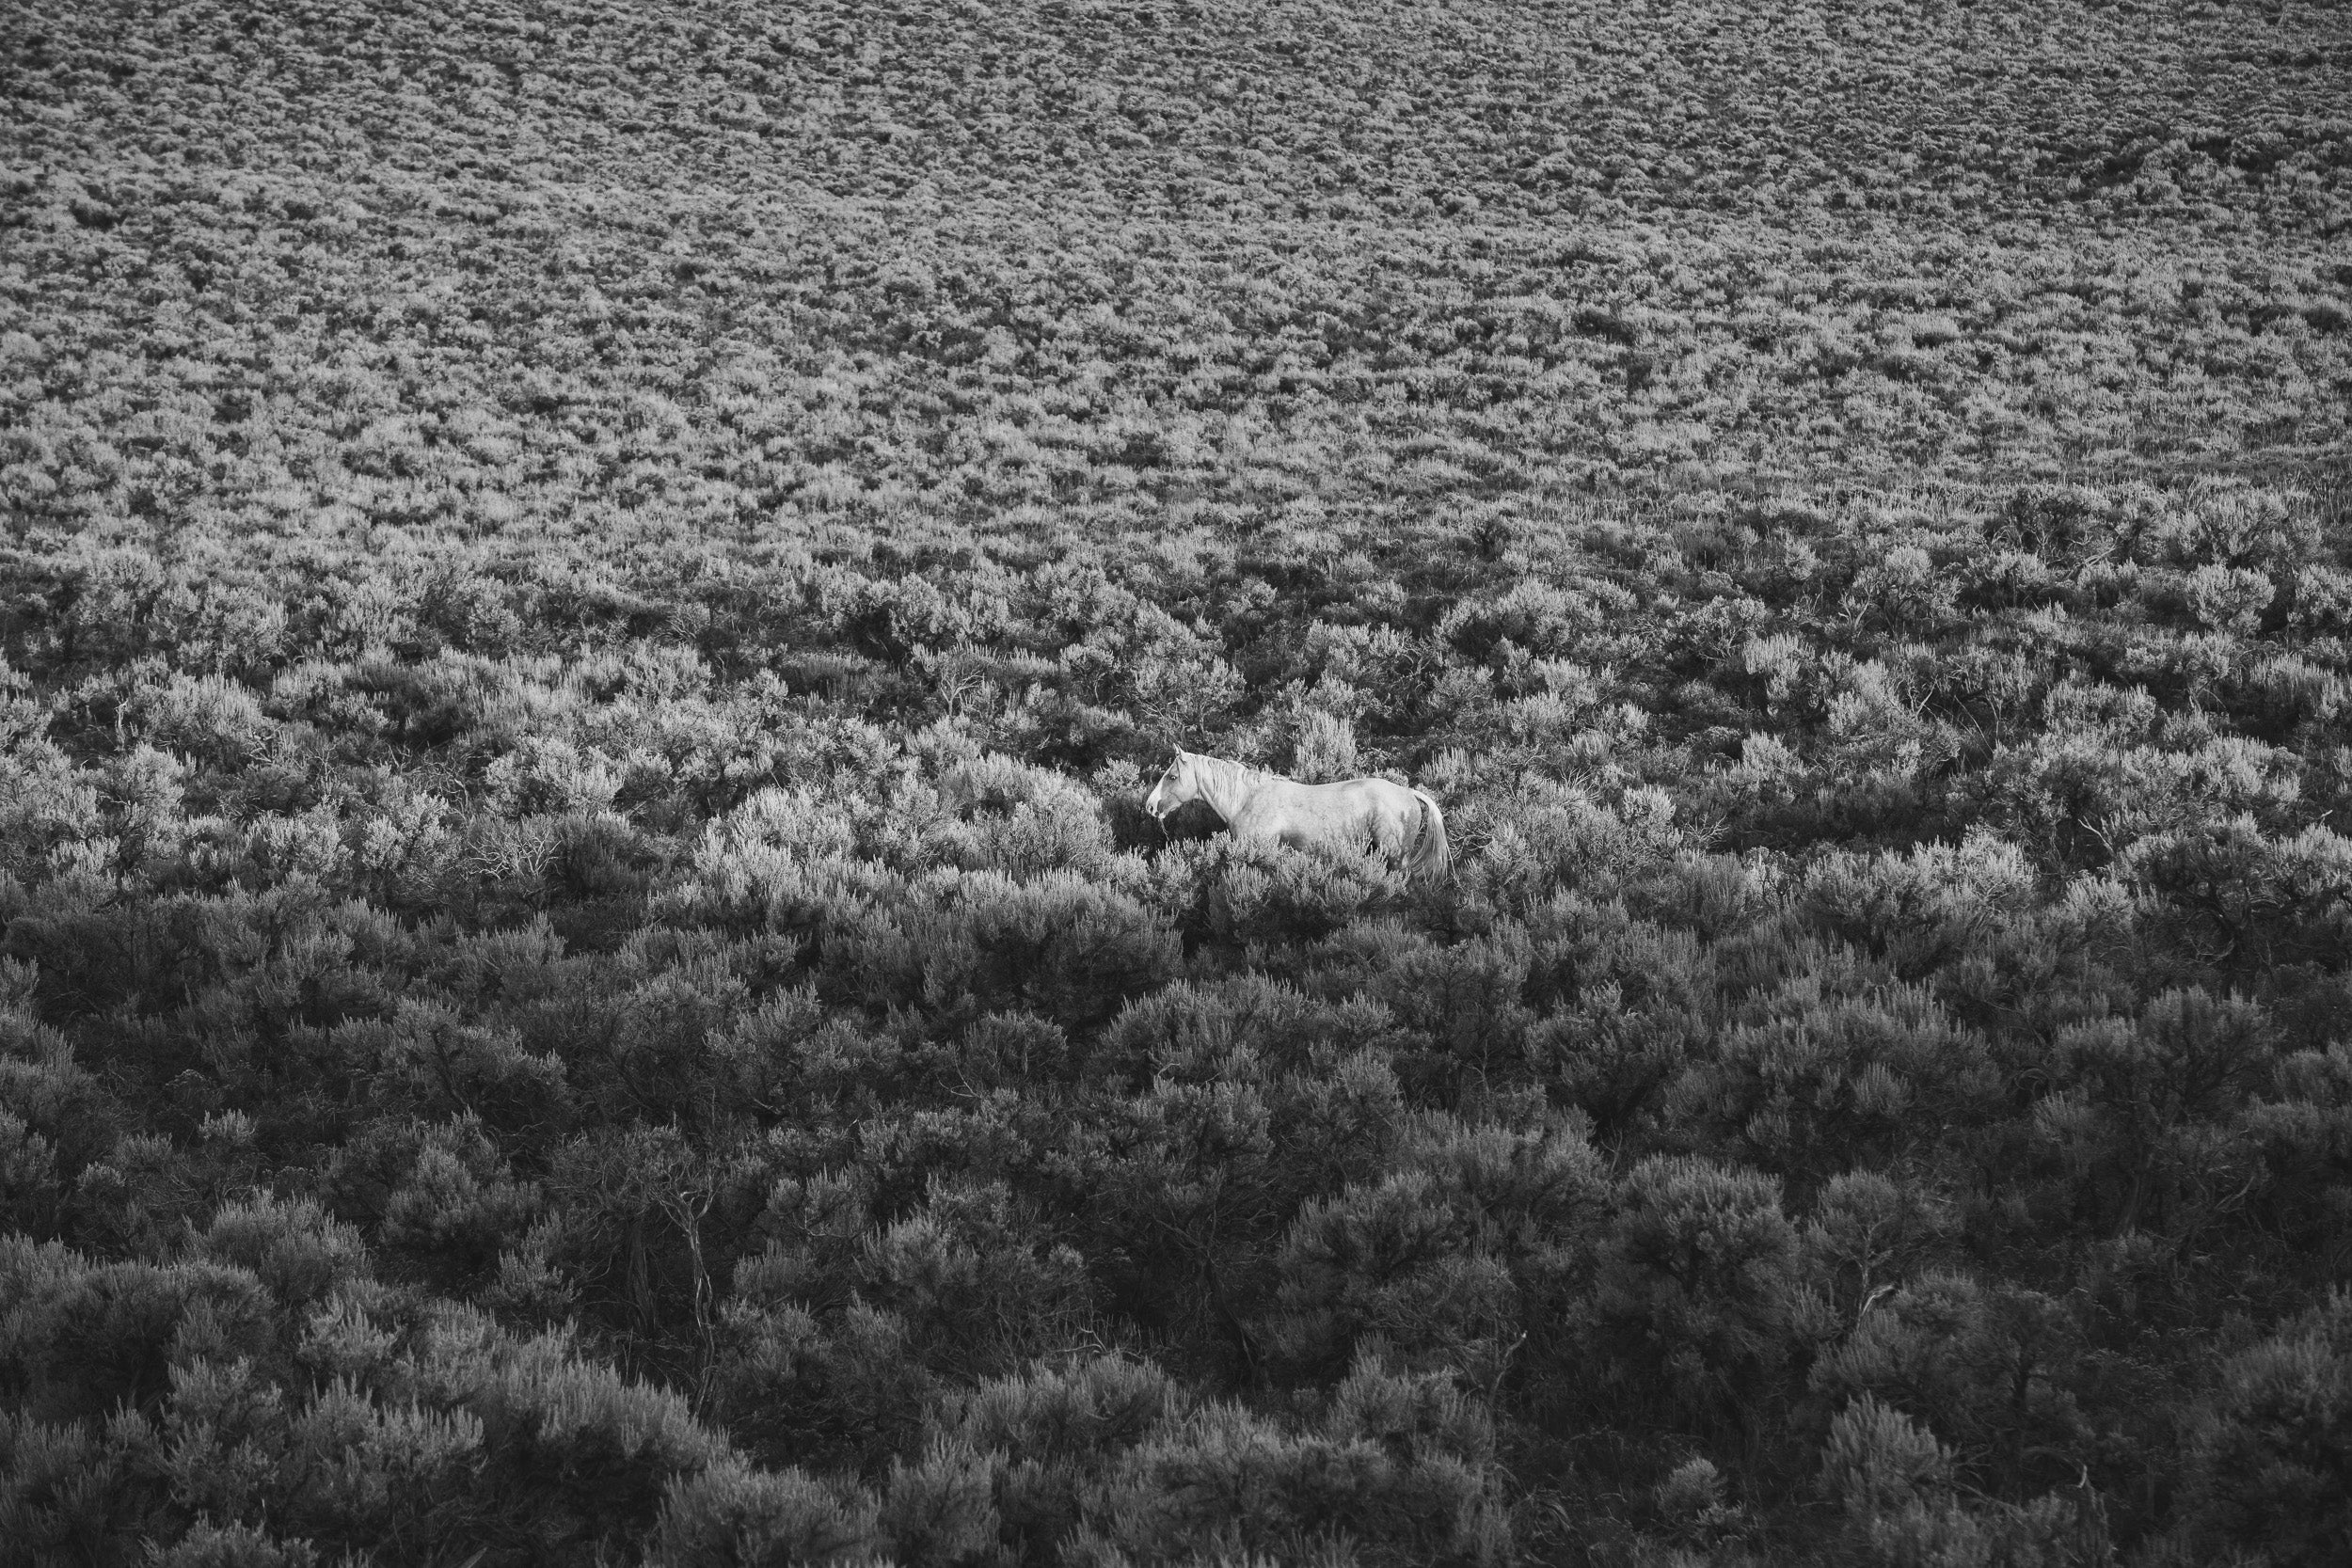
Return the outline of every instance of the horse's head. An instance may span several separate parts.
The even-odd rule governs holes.
[[[1199,782],[1191,755],[1179,750],[1147,796],[1144,805],[1147,812],[1162,821],[1181,805],[1199,797]]]

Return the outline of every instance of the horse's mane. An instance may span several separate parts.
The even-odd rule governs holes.
[[[1201,767],[1215,777],[1228,783],[1242,784],[1254,780],[1279,780],[1281,776],[1236,760],[1200,753],[1185,753],[1197,767]]]

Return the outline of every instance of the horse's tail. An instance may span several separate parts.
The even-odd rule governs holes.
[[[1451,863],[1450,847],[1441,811],[1434,799],[1418,788],[1410,791],[1421,803],[1420,830],[1405,863],[1408,875],[1418,879],[1434,881],[1445,875]]]

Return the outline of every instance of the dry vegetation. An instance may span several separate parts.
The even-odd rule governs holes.
[[[2352,12],[2311,4],[1867,4],[176,5],[28,0],[0,20],[0,1564],[1156,1564],[2331,1563],[2352,1548]],[[1194,812],[1161,832],[1137,801],[1172,742],[1319,777],[1385,771],[1436,791],[1465,851],[1454,884],[1424,895],[1375,863],[1232,845]]]

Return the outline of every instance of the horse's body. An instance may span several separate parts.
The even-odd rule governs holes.
[[[1401,859],[1409,876],[1432,879],[1445,871],[1451,856],[1441,812],[1434,800],[1422,791],[1375,777],[1308,785],[1232,761],[1179,752],[1143,803],[1159,819],[1192,799],[1203,800],[1222,816],[1232,835],[1300,847],[1311,843],[1343,844],[1375,848]]]

